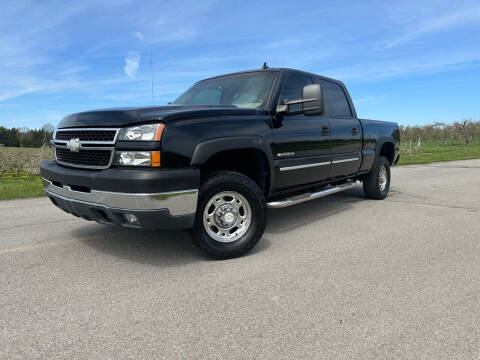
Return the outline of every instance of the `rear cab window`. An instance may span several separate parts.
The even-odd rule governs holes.
[[[344,91],[340,85],[336,83],[321,79],[315,79],[315,82],[322,85],[323,102],[324,110],[324,116],[332,118],[351,118],[352,114],[348,100]]]

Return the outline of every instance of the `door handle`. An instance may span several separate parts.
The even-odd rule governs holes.
[[[358,129],[356,128],[352,128],[351,131],[351,135],[355,136],[358,135]]]
[[[329,134],[329,128],[326,126],[322,126],[321,131],[321,135],[324,136],[328,136]]]

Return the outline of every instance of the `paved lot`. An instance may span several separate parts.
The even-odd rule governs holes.
[[[242,258],[221,262],[204,260],[191,245],[185,232],[145,232],[113,228],[77,219],[58,210],[46,198],[0,202],[0,359],[93,359],[178,359],[385,359],[398,358],[421,359],[480,359],[480,164],[478,160],[394,168],[391,196],[385,201],[364,200],[360,186],[347,192],[289,208],[270,211],[266,235],[254,252]]]

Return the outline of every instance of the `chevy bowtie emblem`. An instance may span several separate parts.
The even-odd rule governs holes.
[[[81,146],[79,138],[73,138],[75,139],[70,139],[66,144],[67,148],[72,152],[79,152]]]

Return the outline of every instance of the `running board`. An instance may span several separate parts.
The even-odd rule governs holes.
[[[328,188],[317,192],[300,194],[292,197],[281,200],[268,202],[266,207],[273,208],[282,208],[290,206],[311,200],[346,190],[354,187],[356,183],[352,182],[348,182],[343,184]]]

